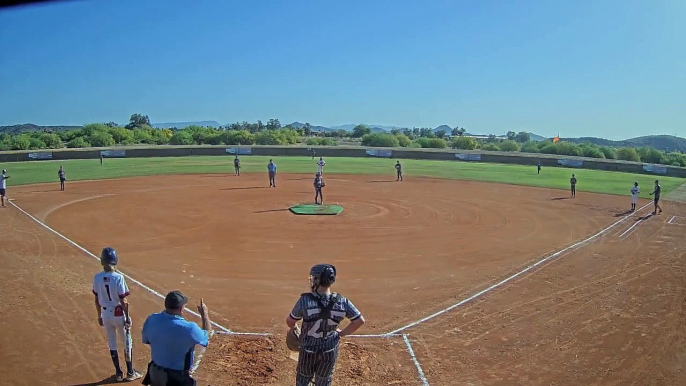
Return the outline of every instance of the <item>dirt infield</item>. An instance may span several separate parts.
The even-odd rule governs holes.
[[[374,176],[327,176],[324,201],[345,207],[339,216],[295,216],[286,209],[293,204],[313,202],[311,176],[278,175],[277,188],[269,188],[266,175],[196,175],[152,177],[71,183],[63,193],[56,184],[19,187],[8,192],[16,205],[79,245],[96,254],[106,244],[119,250],[121,271],[159,292],[180,288],[195,302],[204,297],[214,321],[232,331],[277,334],[269,337],[214,335],[197,372],[200,384],[227,385],[293,384],[295,363],[283,345],[284,320],[300,293],[306,290],[308,267],[319,262],[333,262],[340,271],[335,289],[350,298],[368,319],[360,334],[383,334],[395,330],[406,333],[429,385],[514,385],[645,384],[685,385],[684,290],[685,227],[666,223],[674,215],[686,216],[682,204],[664,203],[665,214],[640,221],[648,208],[634,215],[624,212],[630,203],[619,197],[580,193],[575,199],[567,199],[567,193],[554,190],[436,179],[408,179],[401,183]],[[112,375],[104,335],[95,318],[89,281],[98,270],[98,262],[13,207],[0,210],[1,257],[0,298],[5,305],[0,312],[0,377],[18,385],[52,384],[57,385],[97,384]],[[419,385],[424,384],[401,336],[382,338],[349,338],[343,347],[336,385]],[[130,282],[136,364],[142,370],[149,359],[149,349],[140,343],[140,327],[149,313],[161,310],[162,300]],[[556,258],[451,311],[410,327],[405,327],[521,271],[542,258],[597,233],[612,224],[617,224],[589,243]]]

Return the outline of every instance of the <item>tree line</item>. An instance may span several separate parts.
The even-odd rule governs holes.
[[[388,133],[374,133],[370,127],[360,124],[350,132],[343,130],[326,131],[321,137],[311,137],[314,131],[309,123],[295,127],[288,125],[282,126],[278,119],[269,119],[266,124],[261,121],[232,123],[218,128],[198,126],[158,129],[153,128],[148,115],[132,114],[128,124],[123,127],[113,122],[88,124],[78,129],[56,132],[37,132],[18,134],[0,134],[0,150],[32,150],[70,148],[105,147],[142,144],[153,145],[286,145],[305,144],[311,146],[336,146],[339,139],[348,138],[369,147],[448,148],[470,150],[535,153],[621,160],[686,167],[686,154],[675,152],[665,152],[649,147],[633,148],[629,147],[617,148],[586,143],[578,144],[569,142],[531,141],[528,132],[509,132],[501,143],[494,134],[482,140],[467,136],[464,128],[456,127],[449,132],[428,128],[396,129]]]

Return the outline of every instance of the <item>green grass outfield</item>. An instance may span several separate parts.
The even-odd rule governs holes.
[[[659,178],[664,195],[686,182],[682,178],[555,167],[544,167],[540,175],[536,174],[536,167],[507,164],[461,162],[455,161],[401,160],[406,179],[420,176],[441,178],[471,180],[563,189],[568,190],[571,173],[577,174],[578,182],[577,189],[581,191],[623,195],[628,195],[634,181],[638,181],[642,191],[641,196],[647,198],[652,189],[654,180]],[[19,185],[58,181],[57,171],[62,164],[65,168],[68,181],[100,179],[165,174],[220,173],[233,173],[233,156],[208,156],[188,157],[136,158],[105,159],[103,167],[97,160],[39,161],[7,163],[0,166],[8,170],[8,187]],[[395,179],[394,159],[328,157],[325,169],[328,174],[360,174],[387,175],[389,179]],[[280,173],[315,173],[317,162],[309,157],[285,157],[273,157]],[[258,172],[266,173],[266,166],[270,158],[265,156],[241,156],[242,171],[247,173]]]

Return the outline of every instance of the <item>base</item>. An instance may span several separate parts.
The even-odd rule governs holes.
[[[342,212],[343,208],[337,205],[328,205],[306,204],[299,204],[301,205],[296,205],[289,208],[291,212],[297,215],[336,215]]]

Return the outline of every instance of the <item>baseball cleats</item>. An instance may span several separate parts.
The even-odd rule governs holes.
[[[137,371],[134,370],[134,372],[130,374],[127,374],[125,381],[129,382],[142,378],[142,374]]]

